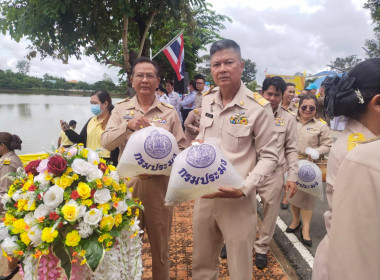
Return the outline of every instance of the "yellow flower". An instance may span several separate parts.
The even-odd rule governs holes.
[[[84,158],[88,158],[87,157],[89,151],[86,149],[83,149],[80,153],[80,155],[84,157]]]
[[[105,229],[103,230],[110,231],[113,227],[115,222],[113,217],[110,215],[106,215],[105,217],[104,215],[100,223],[100,229]]]
[[[29,203],[26,204],[23,209],[25,211],[34,211],[36,208],[36,203],[34,200],[33,202],[29,207]]]
[[[55,178],[55,184],[56,184],[60,187],[64,189],[68,187],[72,184],[74,180],[73,178],[66,175],[62,175],[61,177],[57,178]]]
[[[122,222],[122,214],[116,214],[114,219],[116,227],[118,227]]]
[[[74,230],[73,231],[67,234],[65,242],[66,245],[69,246],[73,247],[77,246],[81,239],[80,235],[79,235],[78,231]]]
[[[106,233],[104,234],[100,236],[99,236],[98,240],[99,242],[103,242],[105,239],[109,239],[112,240],[113,238],[110,234]]]
[[[132,214],[131,208],[129,207],[128,206],[127,215],[127,216],[131,216]],[[136,209],[136,211],[137,211],[137,210]]]
[[[24,199],[19,199],[17,203],[18,212],[23,211],[24,207],[27,203],[28,201]]]
[[[102,158],[100,158],[100,163],[106,164],[106,160],[105,160]]]
[[[103,214],[107,214],[109,209],[110,209],[111,205],[110,207],[109,203],[104,203],[106,204],[100,204],[96,207],[99,209],[102,209]]]
[[[111,177],[104,176],[103,179],[103,181],[106,186],[110,186],[111,185],[113,180],[112,179]]]
[[[122,193],[126,193],[127,192],[127,188],[125,184],[123,183],[121,184],[120,185],[121,191]]]
[[[79,176],[77,174],[73,174],[72,176],[73,180],[78,180]]]
[[[31,242],[30,238],[29,238],[27,233],[26,232],[22,232],[24,233],[21,233],[20,238],[22,242],[26,245],[29,245],[30,241]]]
[[[115,171],[116,169],[116,167],[112,165],[108,165],[108,169],[111,171]]]
[[[16,190],[15,186],[13,185],[11,185],[8,192],[8,196],[11,197],[12,197]]]
[[[121,188],[119,184],[117,182],[113,181],[112,183],[112,187],[113,187],[115,191],[119,191]]]
[[[19,219],[13,222],[13,226],[12,233],[17,234],[25,231],[25,229],[27,225],[24,220],[25,219]]]
[[[81,250],[80,255],[81,257],[85,256],[86,252],[86,250]]]
[[[131,193],[133,193],[133,187],[131,187],[127,190]]]
[[[22,189],[25,193],[33,183],[33,180],[28,179],[24,185]]]
[[[51,227],[47,227],[43,229],[41,237],[41,240],[45,242],[50,243],[54,241],[54,240],[58,235],[58,231],[56,230],[52,230],[52,228]]]
[[[63,214],[65,219],[70,222],[73,222],[77,220],[79,215],[79,206],[74,202],[69,202],[62,207],[61,211]]]
[[[13,215],[6,213],[4,219],[4,223],[6,226],[10,226],[11,225],[17,220]]]
[[[87,263],[87,260],[85,259],[84,258],[80,264],[81,265],[83,265]]]
[[[70,167],[69,166],[66,170],[66,172],[65,172],[67,175],[71,173],[72,171],[73,173],[73,169]]]
[[[96,180],[97,188],[101,189],[99,188],[102,188],[103,185],[101,180],[99,179]]]
[[[79,195],[82,199],[88,199],[86,198],[90,197],[91,193],[91,189],[87,184],[83,182],[79,182],[77,189],[77,191]]]
[[[89,207],[93,204],[93,201],[90,199],[85,199],[87,200],[82,200],[81,204]]]
[[[130,222],[130,226],[134,225],[135,221],[135,220],[132,219]]]
[[[112,241],[108,241],[110,242],[107,242],[106,247],[108,248],[112,246],[113,242]]]

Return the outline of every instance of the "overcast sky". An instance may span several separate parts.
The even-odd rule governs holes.
[[[250,59],[257,64],[257,80],[261,84],[266,68],[268,74],[277,74],[292,75],[297,72],[315,73],[328,69],[326,65],[337,57],[343,57],[354,54],[364,58],[365,54],[363,48],[365,40],[373,37],[373,29],[369,11],[361,7],[367,0],[234,0],[208,0],[217,12],[229,16],[234,22],[226,24],[226,29],[220,33],[223,37],[235,40],[241,47],[243,58]],[[83,56],[81,60],[71,59],[67,65],[58,60],[34,58],[31,62],[31,66],[29,75],[41,77],[46,73],[53,76],[63,77],[68,80],[78,80],[93,83],[102,79],[105,72],[116,82],[118,69],[99,64],[93,58]],[[25,39],[18,43],[1,34],[0,39],[0,69],[10,69],[15,72],[17,60],[23,60],[28,52],[27,47],[28,43]]]

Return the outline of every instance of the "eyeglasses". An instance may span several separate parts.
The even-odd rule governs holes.
[[[153,80],[158,77],[152,74],[137,74],[132,77],[136,78],[138,80],[142,80],[146,77],[149,80]]]
[[[203,82],[196,82],[196,86],[197,85],[205,84]]]
[[[313,112],[316,108],[317,107],[311,106],[303,105],[305,106],[301,106],[301,110],[304,111],[306,111],[309,107],[309,111]]]

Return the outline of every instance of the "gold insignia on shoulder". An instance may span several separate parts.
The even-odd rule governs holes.
[[[319,122],[320,121],[325,124],[327,124],[327,122],[321,118],[319,118]]]
[[[213,92],[214,85],[212,85],[209,90],[204,93],[203,96],[205,96],[211,92]]]
[[[347,151],[350,151],[357,146],[362,142],[366,140],[363,134],[361,133],[354,133],[350,135],[349,136],[347,142]]]
[[[197,114],[199,113],[198,109],[194,109],[194,113]]]
[[[11,163],[11,159],[9,158],[5,158],[3,161],[3,165],[9,165]]]
[[[163,102],[160,103],[166,107],[173,109],[175,107],[167,103]]]
[[[258,92],[253,92],[253,96],[254,100],[262,106],[264,106],[269,103],[266,99],[261,96]]]
[[[117,104],[118,104],[129,101],[129,98],[126,98],[122,100],[117,102]]]
[[[290,113],[291,115],[296,116],[296,114],[290,110],[288,109],[286,109],[286,112]]]
[[[241,100],[240,103],[241,106],[245,106],[243,105],[245,104],[243,100]]]
[[[299,108],[299,102],[295,103],[294,102],[294,106],[297,108]]]

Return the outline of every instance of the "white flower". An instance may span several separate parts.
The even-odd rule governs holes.
[[[97,152],[94,151],[90,149],[86,149],[88,150],[87,159],[89,163],[94,163],[95,161],[98,165],[100,161],[100,159],[98,155]]]
[[[1,223],[0,226],[0,241],[4,240],[6,238],[10,237],[9,234],[7,227],[3,224],[5,223]]]
[[[38,175],[34,177],[34,182],[36,182],[34,183],[39,182],[41,186],[45,186],[49,184],[49,181],[44,178],[46,177],[45,173],[42,173],[38,174]]]
[[[102,218],[102,211],[96,208],[94,208],[89,211],[88,211],[84,214],[84,218],[83,219],[85,223],[92,225],[97,225],[100,221]]]
[[[82,221],[81,221],[78,226],[78,231],[79,235],[83,238],[86,238],[90,236],[93,232],[93,230],[90,225]]]
[[[17,238],[14,236],[10,237],[8,237],[4,239],[1,245],[1,248],[9,255],[14,255],[13,252],[14,251],[18,251],[19,249],[19,247],[17,243]]]
[[[112,171],[109,173],[109,177],[111,177],[114,181],[118,182],[120,180],[118,175],[117,172],[118,171]]]
[[[82,159],[76,158],[73,162],[71,168],[72,166],[73,171],[76,173],[84,176],[87,175],[88,169],[92,167],[92,165],[86,161]]]
[[[36,209],[34,212],[34,218],[37,219],[47,216],[49,214],[49,210],[47,206],[44,204],[40,204]]]
[[[42,241],[41,239],[42,231],[39,227],[38,225],[33,225],[28,232],[28,237],[30,238],[31,242],[31,244],[35,247],[39,245]]]
[[[117,212],[116,210],[116,214],[122,214],[127,211],[128,207],[125,201],[119,201],[116,208]]]
[[[17,190],[12,196],[12,199],[16,202],[23,197],[22,192],[21,194],[21,190]]]
[[[103,204],[108,202],[111,198],[110,191],[108,189],[104,188],[105,189],[97,190],[94,195],[94,199],[95,203]]]
[[[42,160],[37,168],[36,167],[37,172],[42,173],[43,173],[47,170],[47,166],[49,159],[46,159]]]
[[[31,226],[35,223],[37,222],[35,218],[34,219],[34,214],[31,212],[30,212],[26,215],[25,215],[24,219],[25,223],[29,225],[30,226]]]
[[[4,194],[1,199],[1,202],[4,206],[5,208],[5,205],[12,199],[7,195],[9,194]]]
[[[44,195],[43,198],[45,205],[51,209],[57,208],[63,201],[63,196],[64,190],[58,186],[57,185],[53,185],[55,186],[50,187]]]
[[[97,166],[92,165],[87,171],[87,175],[86,180],[90,182],[95,180],[97,179],[101,179],[103,177],[103,173],[99,168],[98,170]]]

